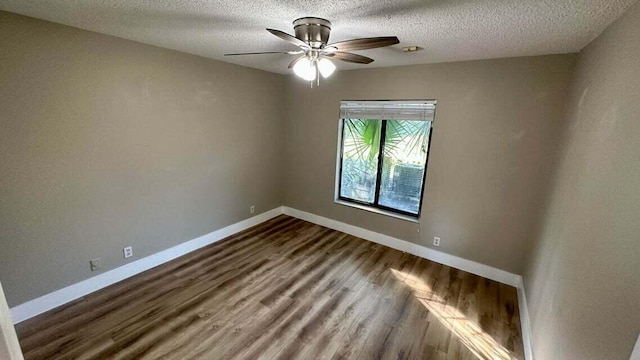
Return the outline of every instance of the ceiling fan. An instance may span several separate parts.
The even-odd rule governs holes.
[[[315,80],[319,81],[319,76],[327,78],[335,71],[336,67],[329,59],[334,59],[352,63],[367,64],[374,62],[371,58],[349,52],[349,51],[370,49],[389,46],[400,43],[396,36],[362,38],[349,40],[328,44],[331,27],[331,23],[325,19],[314,17],[304,17],[293,21],[295,37],[282,31],[273,29],[265,29],[272,34],[300,48],[295,51],[281,51],[238,53],[225,54],[225,56],[271,54],[302,55],[295,59],[289,64],[288,68],[293,70],[295,74],[304,79],[311,82]]]

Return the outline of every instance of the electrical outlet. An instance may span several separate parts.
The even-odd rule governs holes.
[[[133,253],[132,246],[128,246],[123,249],[124,258],[128,258],[133,256]]]
[[[101,260],[100,258],[96,258],[91,260],[90,261],[90,267],[91,271],[96,271],[100,269],[101,267]]]
[[[434,241],[433,242],[434,246],[440,246],[440,239],[441,241],[440,237],[434,237]]]
[[[254,214],[255,212],[255,205],[251,205],[250,208],[250,214]]]

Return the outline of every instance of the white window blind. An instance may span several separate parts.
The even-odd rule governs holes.
[[[436,103],[436,101],[430,100],[414,100],[410,101],[341,101],[340,110],[340,119],[367,119],[390,120],[410,120],[433,121]]]

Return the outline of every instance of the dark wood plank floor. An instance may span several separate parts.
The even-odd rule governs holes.
[[[234,236],[17,325],[20,341],[26,359],[307,359],[524,359],[515,288],[492,281],[348,235],[286,216],[281,216]]]

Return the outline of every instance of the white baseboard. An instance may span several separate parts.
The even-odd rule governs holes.
[[[157,253],[77,283],[16,306],[10,309],[11,314],[14,324],[18,323],[108,286],[160,265],[181,256],[223,239],[229,236],[275,217],[283,213],[282,207],[279,207],[231,225]]]
[[[445,265],[512,286],[517,288],[523,343],[526,360],[533,360],[529,317],[522,277],[516,274],[442,252],[376,232],[310,213],[284,206],[283,213],[287,215],[307,221],[336,230],[392,248],[402,251]]]
[[[520,275],[515,274],[483,264],[462,258],[406,241],[338,221],[306,212],[284,206],[283,209],[284,214],[304,220],[352,235],[402,251],[445,265],[471,273],[512,286],[518,287],[520,280]]]
[[[519,283],[517,287],[517,293],[519,309],[521,328],[521,332],[526,360],[534,360],[532,342],[532,336],[530,319],[529,315],[524,286],[523,278],[521,276]]]
[[[14,323],[18,323],[130,277],[213,243],[282,214],[287,215],[349,234],[430,260],[445,265],[484,277],[502,283],[517,287],[523,342],[526,360],[533,360],[531,341],[531,332],[528,312],[522,279],[519,275],[442,252],[376,232],[338,221],[288,207],[282,206],[242,221],[128,264],[80,282],[11,308],[10,312]]]

